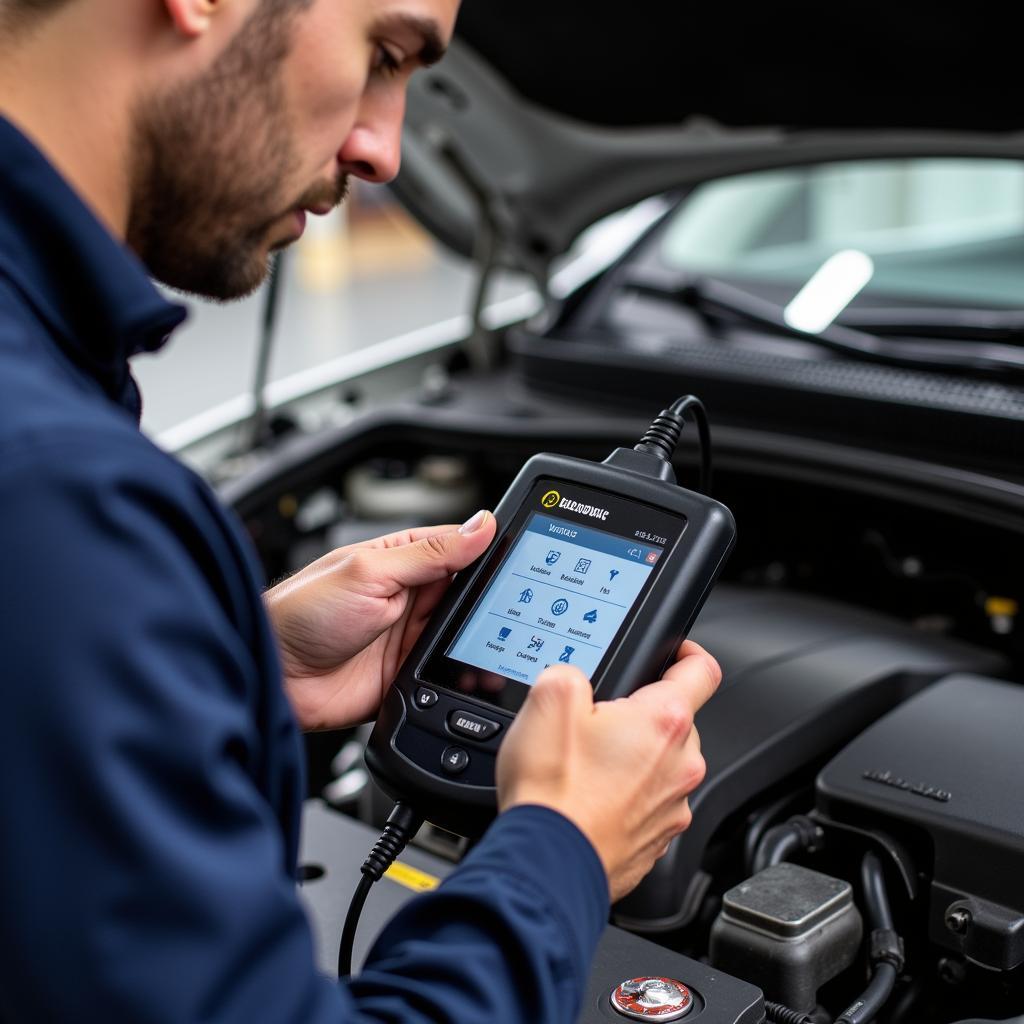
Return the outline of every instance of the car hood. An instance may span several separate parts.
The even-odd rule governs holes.
[[[414,216],[446,244],[461,253],[542,276],[589,224],[648,196],[728,174],[805,163],[875,157],[939,156],[1024,157],[1024,103],[1014,85],[1013,71],[1020,58],[1003,9],[941,11],[933,6],[860,3],[843,8],[762,5],[760,10],[642,0],[619,8],[565,0],[465,0],[449,54],[441,64],[414,77],[410,86],[402,171],[393,188]]]

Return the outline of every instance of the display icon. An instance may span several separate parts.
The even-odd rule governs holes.
[[[609,582],[614,581],[615,577],[620,574],[620,571],[616,569],[611,569],[609,575]]]
[[[574,571],[579,574],[586,574],[589,570],[593,561],[585,558],[580,558],[577,563]]]
[[[528,645],[528,650],[540,651],[543,647],[545,642],[543,638],[533,635]]]
[[[569,605],[568,601],[563,598],[559,598],[551,605],[551,611],[554,615],[559,616],[565,613],[568,609]]]
[[[627,554],[629,557],[639,558],[643,555],[641,549],[635,547],[628,549]]]
[[[645,559],[647,563],[652,565],[656,563],[658,559],[658,552],[652,551],[647,554],[646,559]]]
[[[521,593],[519,597],[519,603],[529,604],[533,599],[534,595],[532,589],[526,588]]]
[[[598,610],[594,609],[584,614],[583,619],[587,622],[592,624],[597,622],[597,611]]]
[[[558,660],[561,663],[569,663],[572,655],[576,649],[572,646],[566,645],[562,653],[559,655]]]
[[[498,633],[498,638],[502,641],[507,640],[512,630],[508,627],[502,627]]]
[[[545,559],[546,564],[550,566],[554,565],[560,557],[560,552],[556,550],[550,550]]]

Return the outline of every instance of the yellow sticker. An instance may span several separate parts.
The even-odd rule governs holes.
[[[396,861],[385,871],[385,876],[398,884],[417,892],[426,892],[437,888],[440,883],[440,879],[400,861]]]
[[[985,614],[991,617],[998,616],[1004,616],[1012,618],[1018,614],[1019,608],[1018,602],[1011,598],[995,596],[989,596],[985,602]]]

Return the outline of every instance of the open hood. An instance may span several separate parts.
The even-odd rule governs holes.
[[[542,280],[551,265],[592,222],[644,198],[731,173],[842,159],[920,156],[1024,157],[1024,102],[1015,83],[1020,44],[995,4],[944,10],[933,5],[765,6],[755,9],[638,0],[617,10],[575,0],[465,0],[451,51],[440,65],[412,78],[401,173],[394,190],[417,218],[449,247],[487,263],[523,270]]]

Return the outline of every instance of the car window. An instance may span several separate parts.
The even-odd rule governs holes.
[[[1014,160],[933,158],[845,162],[744,174],[697,186],[680,206],[662,237],[660,260],[674,268],[800,287],[828,258],[843,250],[858,250],[870,256],[875,270],[862,295],[905,303],[950,303],[955,305],[1011,307],[1024,305],[1024,163]]]

